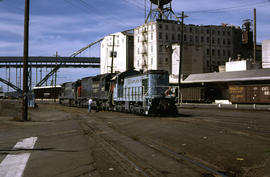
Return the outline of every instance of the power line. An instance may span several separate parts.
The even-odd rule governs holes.
[[[66,2],[73,6],[73,7],[83,9],[85,13],[86,12],[87,13],[93,12],[93,9],[98,10],[98,9],[86,2],[82,0],[76,1],[78,2],[83,6],[78,6],[77,4],[75,5],[69,1],[67,0],[63,0]],[[121,20],[114,15],[110,15],[110,18],[114,20],[115,22],[116,23],[123,27],[128,28],[132,27],[129,25],[127,25],[121,22]],[[97,15],[96,12],[95,15]],[[80,8],[83,7],[85,8]],[[94,13],[90,13],[92,14]]]
[[[253,2],[242,4],[238,4],[240,5],[230,7],[214,9],[204,10],[190,11],[188,11],[186,12],[190,14],[195,13],[221,13],[231,11],[237,10],[246,9],[254,8],[254,6],[258,6],[266,4],[270,2],[270,0],[265,0],[257,2]]]

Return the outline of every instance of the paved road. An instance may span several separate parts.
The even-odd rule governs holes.
[[[158,117],[152,118],[123,113],[109,112],[87,113],[87,109],[73,108],[58,105],[42,104],[38,109],[30,110],[31,122],[18,122],[10,121],[10,117],[4,116],[0,117],[0,163],[4,161],[8,155],[16,155],[26,153],[31,154],[23,173],[23,177],[40,177],[55,176],[59,177],[86,176],[115,176],[119,177],[134,176],[223,176],[269,176],[270,170],[270,117],[269,112],[257,111],[246,111],[203,109],[181,109],[179,117]],[[15,144],[22,140],[31,137],[38,137],[33,149],[14,149]]]

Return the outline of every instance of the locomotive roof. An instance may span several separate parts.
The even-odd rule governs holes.
[[[142,74],[168,74],[168,71],[160,70],[149,70],[146,72]]]
[[[270,69],[259,69],[255,70],[240,71],[232,72],[223,72],[213,73],[193,74],[189,75],[182,83],[185,84],[192,83],[196,83],[219,82],[223,82],[242,81],[247,81],[266,80],[270,80]]]
[[[93,80],[97,80],[108,77],[112,77],[116,74],[112,73],[107,73],[105,74],[101,74],[93,77]]]

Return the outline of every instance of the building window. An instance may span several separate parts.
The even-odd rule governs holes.
[[[232,44],[231,43],[231,40],[229,38],[227,41],[228,45]]]
[[[151,46],[151,51],[153,54],[153,46]]]
[[[191,26],[190,29],[191,34],[193,30]]]
[[[210,65],[210,62],[208,60],[207,62],[207,67],[211,66]]]
[[[172,25],[172,30],[175,31],[175,25]]]
[[[162,64],[162,60],[163,59],[159,58],[159,64]]]
[[[137,53],[139,56],[140,52],[139,47],[137,50]]]
[[[204,37],[202,35],[201,39],[201,43],[204,43]]]
[[[168,25],[166,25],[165,28],[167,31],[169,29]]]
[[[186,34],[184,34],[184,40],[186,43],[187,39]]]
[[[181,35],[179,33],[177,36],[178,41],[182,40],[181,39]]]
[[[227,44],[226,43],[226,40],[224,38],[223,40],[223,45]]]
[[[231,52],[232,51],[228,50],[228,57],[231,57]]]
[[[204,33],[204,29],[202,27],[201,31],[202,35]]]
[[[166,40],[168,40],[169,39],[168,34],[167,32],[166,34]]]
[[[137,67],[139,67],[139,60],[137,60]]]
[[[220,50],[218,50],[217,53],[218,56],[220,56]]]
[[[174,34],[172,34],[172,35],[172,39],[174,42],[175,38]]]
[[[220,44],[220,38],[217,39],[217,44]]]
[[[153,40],[153,33],[151,33],[151,40]]]
[[[159,32],[159,39],[162,39],[162,32]]]
[[[224,49],[223,51],[223,55],[225,58],[226,54],[226,51]]]
[[[207,43],[211,42],[210,41],[209,37],[207,37]]]
[[[159,47],[159,51],[162,52],[162,46],[164,45],[160,45]]]
[[[195,30],[195,33],[198,33],[199,31],[199,29],[197,27]]]
[[[195,36],[195,42],[198,43],[199,41],[198,36]]]
[[[159,24],[159,29],[162,29],[162,24]]]
[[[212,30],[212,34],[215,34],[215,30]]]
[[[231,33],[229,30],[227,33],[230,37]]]
[[[166,63],[168,63],[168,58],[165,58]]]
[[[225,36],[225,31],[223,31],[223,36]]]
[[[216,55],[215,54],[215,49],[212,49],[212,56]]]
[[[209,34],[209,29],[208,30],[207,28],[206,33]]]
[[[207,56],[209,56],[210,52],[209,48],[208,50],[207,48]]]
[[[138,36],[137,40],[139,44],[140,41],[140,38]]]
[[[153,58],[151,58],[151,65],[153,65]]]
[[[213,37],[212,39],[212,43],[215,44],[215,38]]]
[[[218,29],[217,34],[220,35],[220,31]]]
[[[193,42],[193,37],[194,36],[190,35],[190,42]]]

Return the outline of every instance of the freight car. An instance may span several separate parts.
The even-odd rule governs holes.
[[[33,88],[35,97],[35,99],[58,99],[60,95],[61,91],[61,86],[57,85],[58,86],[49,86],[39,87],[35,87]]]
[[[233,85],[229,86],[229,90],[230,100],[232,103],[238,103],[257,104],[270,104],[270,84],[264,84],[260,85]]]
[[[201,103],[211,103],[215,101],[213,100],[219,99],[221,96],[221,90],[216,87],[212,86],[193,86],[189,87],[184,87],[180,88],[180,91],[182,102]]]

